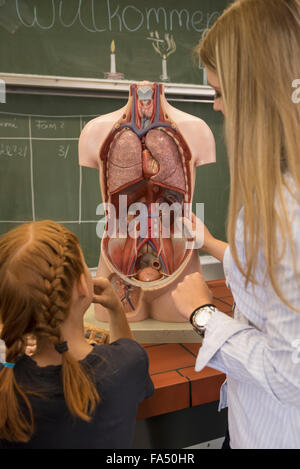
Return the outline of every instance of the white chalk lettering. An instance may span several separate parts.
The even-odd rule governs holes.
[[[185,13],[186,17],[186,30],[188,31],[190,30],[189,26],[190,18],[190,13],[185,9],[184,9],[179,12],[178,10],[172,10],[170,13],[170,31],[173,31],[173,18],[174,14],[176,14],[178,19],[179,26],[181,27],[183,26],[183,22],[182,18]]]
[[[64,4],[63,1],[60,1],[59,6],[59,18],[61,25],[67,28],[68,28],[72,27],[79,18],[80,14],[81,5],[82,1],[80,0],[79,0],[76,14],[71,22],[67,24],[63,18],[63,10],[62,12],[63,4]],[[69,11],[72,6],[71,7],[69,3],[67,11],[68,11],[69,14]]]
[[[27,145],[7,144],[1,143],[0,146],[0,157],[5,157],[14,158],[18,157],[22,158],[26,158],[28,149]]]
[[[202,33],[203,29],[203,12],[201,11],[195,11],[192,16],[191,22],[192,28],[193,29],[198,32],[201,33]],[[202,26],[199,29],[198,25]]]
[[[122,14],[122,18],[124,26],[127,30],[131,32],[135,32],[139,30],[142,26],[144,23],[144,14],[137,8],[131,5],[125,7]],[[137,12],[138,15],[140,15],[140,21],[136,27],[134,28],[130,28],[127,24],[125,20],[125,15],[128,9],[131,9]]]
[[[206,18],[202,10],[191,11],[187,8],[179,9],[170,9],[160,6],[156,8],[151,7],[139,8],[133,4],[121,5],[114,0],[105,0],[101,1],[89,0],[46,0],[47,11],[45,8],[45,2],[33,1],[30,6],[19,0],[15,0],[16,14],[18,19],[22,25],[28,28],[39,28],[45,30],[49,30],[56,24],[69,29],[79,23],[83,29],[92,33],[101,33],[106,31],[125,32],[134,33],[145,27],[149,32],[159,27],[166,31],[172,31],[177,28],[188,31],[192,30],[200,33],[211,26],[214,21],[220,16],[221,12],[217,11],[206,13]]]
[[[50,20],[50,24],[46,25],[42,25],[38,19],[37,8],[35,5],[33,8],[33,18],[32,22],[28,24],[23,17],[20,11],[20,1],[16,0],[16,9],[17,15],[22,24],[27,27],[33,27],[35,26],[45,30],[50,29],[54,26],[56,17],[55,3],[54,0],[50,0],[50,4],[52,12],[51,11],[52,19]],[[26,8],[25,13],[25,17],[26,15],[28,10]],[[43,1],[43,5],[44,7],[44,3]]]
[[[57,130],[57,125],[55,122],[39,119],[38,118],[35,122],[35,125],[37,129],[42,130]]]
[[[59,145],[58,156],[64,159],[66,159],[70,148],[70,145]]]
[[[15,119],[11,121],[0,121],[0,127],[3,128],[9,128],[18,129],[18,125],[16,123],[16,119]]]
[[[117,18],[119,22],[119,30],[121,33],[122,29],[122,23],[121,18],[118,12],[120,7],[119,8],[119,4],[113,14],[111,14],[110,4],[110,0],[107,0],[108,22],[109,20],[109,30],[112,31],[112,20],[117,14]]]
[[[150,28],[149,23],[150,25],[150,15],[153,19],[153,13],[156,21],[157,26],[160,22],[160,13],[163,19],[164,27],[165,30],[169,29],[168,28],[167,17],[167,13],[165,9],[161,7],[157,9],[154,8],[146,9],[146,26],[148,31]]]

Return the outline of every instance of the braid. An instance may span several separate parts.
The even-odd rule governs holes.
[[[69,310],[70,304],[70,296],[65,293],[70,291],[70,275],[72,270],[82,270],[82,263],[78,264],[78,256],[74,256],[67,239],[64,236],[64,242],[55,245],[55,249],[56,255],[52,263],[44,274],[44,290],[43,301],[37,329],[38,335],[47,335],[56,348],[62,340],[60,332],[60,325],[65,319]],[[93,411],[96,405],[99,401],[99,396],[95,387],[86,374],[80,363],[73,358],[67,348],[62,354],[62,373],[64,393],[66,397],[66,402],[70,411],[74,416],[78,416],[86,421],[90,420],[89,414]]]
[[[26,335],[31,334],[35,336],[38,344],[41,339],[45,338],[51,341],[55,347],[62,341],[60,328],[69,313],[74,283],[84,271],[80,249],[77,237],[61,225],[50,221],[45,221],[21,225],[0,238],[0,318],[3,324],[1,336],[6,344],[6,360],[14,363],[20,354],[24,352]],[[31,406],[26,395],[15,381],[13,369],[1,369],[0,374],[0,437],[14,441],[28,441],[33,431],[33,418]],[[75,360],[67,350],[62,353],[62,379],[66,403],[71,413],[87,421],[99,400],[99,396],[94,385],[79,362]],[[29,420],[25,419],[19,408],[17,395],[22,398],[27,407]],[[9,408],[9,413],[5,412]]]
[[[0,404],[0,437],[12,441],[18,441],[25,442],[29,440],[30,436],[34,431],[34,426],[32,409],[26,393],[22,389],[17,383],[12,369],[3,368],[0,372],[0,393],[1,397]],[[13,324],[8,323],[4,323],[0,338],[5,341],[6,349],[6,356],[5,360],[10,363],[15,363],[20,355],[24,352],[25,344],[23,336],[14,340],[15,334]],[[26,417],[19,407],[20,399],[24,403],[27,416]]]
[[[11,363],[15,363],[20,355],[23,354],[25,348],[24,343],[22,339],[19,339],[11,344],[8,342],[4,340],[6,345],[6,361]],[[5,337],[4,333],[1,337]]]
[[[56,244],[55,247],[56,254],[52,260],[52,264],[48,264],[47,268],[43,272],[43,280],[42,284],[43,288],[40,292],[41,294],[41,300],[39,304],[39,308],[36,320],[37,324],[35,332],[37,336],[47,336],[56,345],[60,339],[60,334],[59,327],[66,317],[70,302],[70,298],[66,293],[66,284],[68,283],[66,279],[65,270],[67,264],[66,260],[67,244],[66,240],[64,240],[64,244]]]

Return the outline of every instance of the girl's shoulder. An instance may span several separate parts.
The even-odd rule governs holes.
[[[83,361],[83,363],[92,366],[106,367],[108,364],[111,369],[117,367],[122,364],[122,370],[134,368],[142,368],[145,370],[148,368],[149,362],[148,356],[146,351],[139,343],[132,339],[126,338],[121,338],[107,345],[106,344],[100,345],[95,345],[90,353]]]
[[[108,345],[95,345],[93,350],[83,361],[85,365],[92,373],[101,391],[112,393],[117,389],[127,390],[133,396],[138,395],[140,400],[152,395],[154,391],[154,386],[149,374],[149,359],[146,351],[137,341],[127,338],[121,338]]]

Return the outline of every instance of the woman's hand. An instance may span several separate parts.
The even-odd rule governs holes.
[[[213,242],[214,238],[209,231],[203,222],[192,212],[192,219],[186,217],[179,219],[183,224],[184,228],[184,232],[186,236],[194,241],[194,248],[199,249],[204,252],[207,252],[208,248],[211,244]]]
[[[107,278],[98,277],[93,279],[94,286],[94,290],[93,303],[97,303],[108,309],[112,313],[116,312],[120,312],[123,308],[122,304],[111,284]]]
[[[195,248],[214,257],[223,263],[224,254],[227,247],[228,243],[222,241],[215,238],[210,232],[203,222],[192,212],[192,220],[185,218],[184,221],[185,230],[194,238],[195,242]]]
[[[193,212],[192,215],[192,220],[193,228],[195,231],[197,226],[201,228],[200,229],[202,233],[203,241],[200,250],[209,254],[210,254],[210,249],[213,244],[217,241],[214,237],[210,232],[204,223],[198,218],[196,216]]]
[[[172,297],[175,304],[179,312],[187,319],[189,319],[193,311],[197,308],[206,304],[212,304],[213,300],[213,294],[209,289],[201,273],[197,272],[192,274],[188,275],[184,278],[183,282],[179,283],[176,289],[172,293]]]

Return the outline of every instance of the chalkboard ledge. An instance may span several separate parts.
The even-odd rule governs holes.
[[[101,79],[74,77],[37,75],[6,73],[0,73],[0,79],[10,88],[19,87],[31,89],[35,88],[41,90],[53,90],[86,91],[111,92],[128,93],[129,87],[135,81],[123,80],[117,80]],[[210,86],[187,84],[165,83],[165,94],[171,96],[186,96],[201,97],[213,101],[214,95],[214,91]]]

